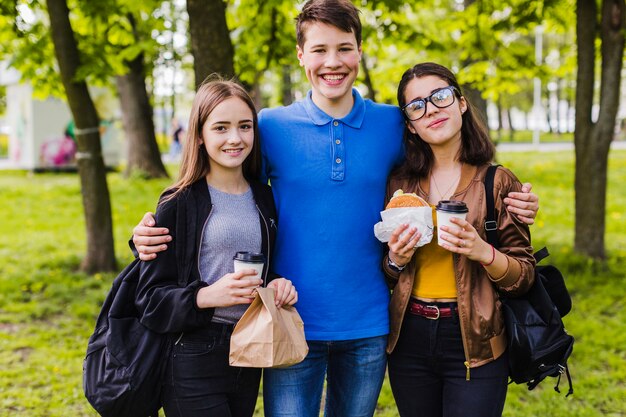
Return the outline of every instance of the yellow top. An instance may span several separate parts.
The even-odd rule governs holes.
[[[433,237],[431,242],[417,249],[415,256],[417,264],[416,274],[412,291],[412,295],[419,298],[442,299],[451,299],[457,297],[456,281],[454,269],[453,254],[439,246],[437,242],[435,209],[433,206],[433,222],[435,227]]]

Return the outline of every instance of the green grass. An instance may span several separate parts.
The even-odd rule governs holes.
[[[85,249],[85,236],[78,177],[72,174],[32,174],[20,171],[0,172],[0,217],[0,339],[0,416],[56,417],[96,415],[83,397],[81,374],[86,341],[92,330],[97,313],[115,274],[84,275],[77,270]],[[535,247],[547,245],[553,253],[549,260],[564,270],[575,306],[565,320],[568,330],[577,338],[570,364],[575,386],[575,396],[566,399],[552,391],[553,381],[549,380],[530,393],[522,386],[511,386],[505,410],[506,417],[567,416],[626,416],[626,287],[625,283],[626,255],[625,215],[626,197],[622,191],[626,176],[626,151],[613,151],[610,160],[606,226],[607,250],[610,256],[606,264],[594,263],[572,253],[574,212],[573,207],[573,153],[500,153],[499,162],[510,168],[524,181],[530,181],[541,198],[541,209],[532,232]],[[108,179],[112,197],[116,251],[120,268],[132,259],[126,243],[133,227],[145,211],[153,210],[158,195],[170,180],[146,181],[138,179],[124,180],[119,173],[109,173]],[[387,381],[380,396],[378,417],[397,416]],[[168,169],[175,176],[175,167]]]

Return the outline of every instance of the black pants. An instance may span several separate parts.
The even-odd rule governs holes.
[[[163,394],[163,407],[167,417],[249,417],[253,415],[258,395],[261,373],[261,369],[231,367],[228,360],[230,341],[233,325],[213,324],[209,327],[189,334],[184,334],[180,341],[174,346],[168,366]]]
[[[470,380],[466,381],[466,372],[465,359],[458,316],[431,320],[407,312],[396,347],[389,357],[388,366],[391,387],[401,417],[501,417],[506,396],[508,379],[508,362],[506,353],[493,362],[470,370]]]

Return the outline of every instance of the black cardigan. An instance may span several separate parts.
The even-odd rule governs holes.
[[[204,177],[167,202],[159,204],[156,213],[156,225],[168,228],[172,239],[166,251],[159,253],[156,259],[141,262],[141,275],[138,284],[135,303],[141,315],[141,322],[147,327],[159,333],[176,333],[194,330],[210,324],[215,308],[200,309],[196,303],[196,295],[199,289],[208,285],[200,279],[198,256],[203,227],[212,209],[209,190]],[[251,182],[251,187],[259,215],[262,239],[262,252],[270,262],[266,262],[263,274],[264,281],[268,282],[278,276],[271,272],[271,259],[277,226],[275,205],[270,187],[257,182]],[[161,198],[168,195],[164,193]]]

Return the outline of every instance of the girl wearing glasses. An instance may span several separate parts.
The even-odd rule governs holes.
[[[387,199],[398,189],[416,193],[434,206],[441,200],[462,200],[469,209],[466,220],[455,218],[451,221],[460,229],[444,228],[450,235],[443,246],[438,245],[436,236],[425,246],[415,249],[421,234],[406,225],[399,227],[389,241],[389,251],[384,260],[384,269],[390,284],[394,289],[390,306],[391,324],[388,348],[390,382],[400,415],[404,417],[480,417],[501,416],[507,391],[508,369],[506,338],[498,292],[522,294],[529,288],[534,276],[534,261],[528,226],[506,209],[503,199],[510,192],[520,192],[522,185],[510,170],[498,167],[495,178],[495,204],[498,215],[498,231],[501,247],[497,250],[487,243],[484,227],[486,213],[483,177],[496,152],[486,130],[460,89],[454,74],[443,66],[433,63],[421,63],[405,72],[398,87],[398,101],[406,121],[404,140],[406,158],[403,164],[392,173],[388,182]]]

